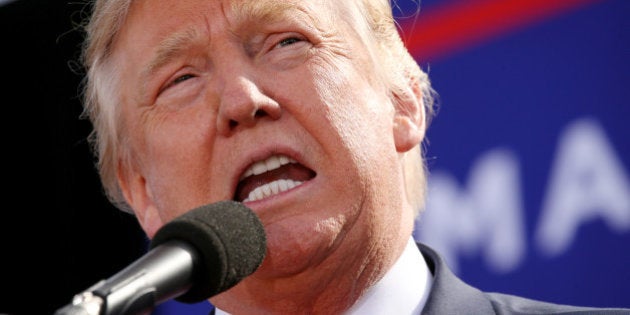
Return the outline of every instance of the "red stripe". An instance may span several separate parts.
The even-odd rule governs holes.
[[[401,25],[403,38],[412,55],[420,62],[433,61],[446,55],[497,36],[569,10],[602,0],[479,0],[475,1],[464,0],[453,3],[424,9],[419,14],[417,21],[405,20],[399,20]]]

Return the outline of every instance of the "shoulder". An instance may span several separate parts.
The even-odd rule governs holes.
[[[468,314],[533,315],[540,314],[585,315],[589,314],[598,315],[630,315],[630,309],[608,308],[596,308],[556,304],[512,295],[482,291],[469,285],[460,279],[451,271],[446,263],[437,252],[425,244],[417,243],[420,250],[433,276],[432,288],[422,313],[423,315],[444,314]]]
[[[630,314],[630,310],[626,309],[606,308],[596,308],[557,304],[546,302],[500,293],[484,293],[491,303],[493,308],[497,314],[561,314],[566,315],[575,314],[612,315]]]

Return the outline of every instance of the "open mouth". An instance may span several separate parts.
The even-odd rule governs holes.
[[[315,177],[316,173],[312,170],[300,164],[293,159],[283,155],[273,155],[265,160],[257,162],[249,166],[240,178],[235,194],[234,200],[242,202],[248,202],[260,200],[292,189]]]

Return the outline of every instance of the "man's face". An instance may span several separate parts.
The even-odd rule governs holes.
[[[121,186],[147,234],[151,237],[161,225],[192,208],[225,199],[243,201],[262,219],[268,238],[268,253],[263,265],[249,281],[343,274],[357,275],[366,262],[381,254],[391,240],[411,231],[409,215],[402,213],[403,192],[400,160],[393,134],[395,111],[385,88],[374,73],[376,65],[359,35],[362,26],[351,20],[359,18],[346,1],[304,1],[268,0],[239,2],[198,0],[188,1],[135,1],[123,29],[115,42],[113,58],[119,68],[124,132],[131,152],[131,165],[120,173]]]

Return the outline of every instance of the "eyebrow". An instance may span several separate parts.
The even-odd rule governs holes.
[[[198,34],[193,29],[185,29],[185,30],[178,32],[172,34],[160,42],[157,46],[156,52],[147,64],[147,65],[142,68],[140,75],[143,83],[140,91],[140,95],[145,95],[147,90],[147,85],[150,81],[149,78],[153,77],[157,71],[169,62],[175,57],[182,54],[191,47]]]
[[[197,35],[193,29],[187,29],[183,31],[174,33],[160,42],[157,46],[157,50],[152,59],[142,71],[142,76],[145,77],[153,75],[156,71],[167,63],[173,58],[189,48]]]

